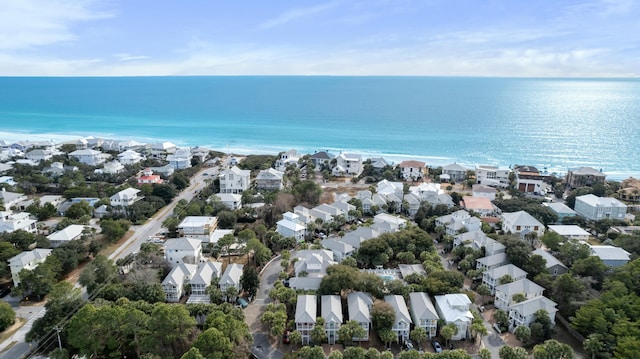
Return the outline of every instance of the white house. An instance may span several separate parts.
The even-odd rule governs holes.
[[[179,265],[174,267],[164,279],[161,285],[165,294],[165,300],[168,302],[178,302],[184,293],[185,284],[189,284],[192,277],[197,272],[197,264],[180,263]]]
[[[436,308],[440,318],[447,324],[453,323],[457,326],[458,330],[456,334],[450,339],[455,340],[459,340],[467,337],[468,328],[474,318],[469,309],[471,304],[470,300],[466,294],[447,294],[445,295],[435,296]]]
[[[413,322],[409,313],[406,303],[404,299],[401,295],[388,295],[383,298],[385,302],[391,305],[395,312],[395,319],[393,325],[391,329],[398,335],[400,341],[403,342],[409,338],[410,327]]]
[[[476,183],[485,185],[493,187],[504,188],[509,187],[510,183],[509,179],[510,169],[501,169],[497,167],[493,166],[479,165],[481,166],[476,166],[475,172],[476,174]]]
[[[587,241],[591,235],[590,233],[580,227],[576,225],[549,225],[548,228],[549,231],[554,232],[566,239],[571,240]]]
[[[437,323],[440,318],[432,302],[427,293],[421,292],[413,292],[409,294],[409,299],[413,321],[416,327],[421,327],[425,329],[429,337],[432,338],[437,335]]]
[[[323,248],[327,249],[332,251],[333,255],[333,261],[340,262],[348,256],[352,255],[355,251],[355,248],[349,244],[341,240],[337,237],[329,237],[322,240],[321,243]]]
[[[399,165],[400,170],[402,178],[406,181],[412,181],[421,180],[424,176],[425,167],[425,163],[421,161],[411,160],[405,160],[407,161],[402,161]]]
[[[144,160],[146,158],[139,153],[133,150],[127,150],[117,155],[118,161],[124,165],[132,165],[140,162]]]
[[[243,271],[243,264],[231,263],[227,265],[227,266],[224,272],[219,281],[219,286],[223,293],[230,287],[235,287],[239,293],[242,288],[240,281]]]
[[[79,162],[91,166],[97,166],[105,162],[110,156],[101,152],[97,150],[91,149],[81,149],[69,153],[69,156],[75,158]]]
[[[395,232],[405,228],[406,226],[407,220],[400,218],[400,217],[385,213],[381,213],[374,216],[374,223],[371,227],[375,230],[379,232]],[[383,228],[386,230],[381,230]]]
[[[347,294],[347,301],[349,320],[353,320],[359,323],[361,327],[365,330],[365,335],[362,337],[354,337],[352,341],[369,341],[369,333],[371,325],[371,313],[373,302],[373,300],[370,294],[362,292],[351,292]]]
[[[284,173],[272,168],[270,168],[265,170],[261,170],[256,177],[255,181],[257,189],[266,190],[279,190],[283,188],[283,181]]]
[[[446,234],[453,236],[457,235],[461,230],[468,231],[466,232],[478,230],[481,228],[481,222],[479,218],[470,215],[467,211],[463,210],[459,210],[451,214],[439,217],[436,220],[436,226],[444,226]]]
[[[222,262],[206,261],[199,265],[196,272],[193,276],[190,282],[191,286],[191,291],[192,295],[201,296],[206,295],[206,289],[210,286],[213,279],[216,278],[220,278],[222,273]]]
[[[80,225],[72,224],[59,231],[53,233],[47,236],[51,247],[56,248],[65,243],[75,240],[80,239],[86,226]]]
[[[311,332],[315,326],[317,315],[317,299],[315,295],[299,295],[296,304],[295,319],[294,317],[296,329],[302,336],[302,345],[306,345],[310,344],[311,336],[310,338]]]
[[[241,208],[242,206],[242,197],[240,194],[226,193],[217,193],[219,194],[215,194],[215,195],[222,204],[227,208],[231,210],[236,210]]]
[[[501,284],[500,281],[506,275],[510,276],[513,281],[517,281],[526,278],[527,272],[512,264],[508,264],[499,267],[493,268],[483,272],[483,277],[482,282],[488,286],[489,286],[492,295],[494,295],[496,287]]]
[[[442,173],[449,176],[449,179],[458,182],[462,181],[466,179],[468,170],[467,168],[456,163],[451,164],[442,167]]]
[[[492,201],[496,200],[495,199],[497,190],[495,188],[480,184],[474,184],[472,187],[472,196],[477,197],[485,197]]]
[[[29,213],[25,212],[14,213],[10,211],[0,211],[0,233],[6,232],[10,233],[14,232],[18,230],[23,230],[30,233],[37,233],[37,222],[35,219],[31,219]]]
[[[166,159],[169,163],[170,166],[177,170],[180,169],[191,168],[191,161],[193,157],[190,148],[181,148],[183,149],[178,149],[173,153],[166,155]]]
[[[495,291],[495,299],[494,303],[496,308],[508,311],[510,305],[517,303],[512,297],[517,294],[521,294],[525,297],[522,299],[526,300],[541,296],[543,295],[544,288],[537,284],[525,278],[520,280],[501,285],[496,286]]]
[[[338,263],[333,260],[333,253],[329,250],[299,250],[292,255],[297,259],[294,265],[294,269],[295,277],[291,278],[289,282],[290,287],[296,289],[317,290],[323,277],[327,274],[326,271],[328,267]]]
[[[306,226],[303,225],[298,214],[287,212],[283,214],[283,219],[277,222],[276,232],[280,234],[284,237],[291,237],[295,238],[299,242],[304,241],[304,237],[306,233]]]
[[[217,217],[211,216],[186,216],[177,227],[177,231],[181,237],[188,237],[198,239],[206,243],[211,242],[211,238],[213,233],[217,228],[218,221]]]
[[[294,164],[297,168],[298,161],[300,157],[295,149],[291,149],[291,150],[281,153],[279,158],[275,161],[275,168],[277,171],[284,172],[289,164]]]
[[[514,331],[518,326],[523,325],[528,326],[535,321],[535,313],[539,310],[544,310],[548,313],[550,321],[555,324],[555,316],[557,312],[557,304],[551,300],[543,296],[538,296],[522,302],[511,304],[509,307],[509,327],[510,331]]]
[[[525,230],[528,230],[537,233],[538,237],[541,237],[544,233],[545,228],[543,224],[536,219],[527,212],[525,211],[517,211],[519,212],[508,213],[504,213],[501,215],[502,221],[502,230],[507,233],[519,233]]]
[[[165,251],[165,259],[174,267],[181,263],[196,264],[203,262],[202,247],[202,241],[198,239],[187,237],[182,237],[178,238],[171,238],[166,241],[164,245]]]
[[[577,213],[572,209],[563,203],[555,202],[543,202],[543,206],[547,207],[553,211],[558,217],[557,223],[562,223],[564,218],[577,216]]]
[[[148,167],[143,170],[143,171],[141,176],[137,179],[137,183],[140,184],[156,184],[163,183],[163,181],[160,176],[161,175],[154,174],[153,170]]]
[[[329,166],[330,162],[333,157],[326,152],[324,151],[320,151],[322,152],[317,152],[311,155],[309,158],[314,164],[316,169],[320,170],[322,166]]]
[[[7,210],[11,209],[15,207],[18,208],[20,203],[25,201],[29,198],[25,194],[21,193],[14,192],[8,191],[3,187],[0,191],[0,202],[5,209]]]
[[[219,174],[220,184],[220,193],[229,193],[240,194],[245,190],[249,189],[250,183],[250,170],[241,170],[236,165],[230,168],[223,171]]]
[[[335,344],[338,339],[338,331],[343,321],[342,306],[340,296],[336,295],[321,295],[321,316],[325,321],[324,328],[329,345]]]
[[[53,154],[51,151],[43,149],[33,149],[25,154],[25,157],[30,160],[37,162],[52,160]]]
[[[13,257],[8,260],[13,280],[14,286],[18,286],[20,283],[20,279],[19,275],[20,271],[24,269],[31,270],[35,269],[39,264],[45,261],[47,256],[48,256],[52,253],[52,249],[45,249],[37,248],[31,251],[25,251]]]
[[[138,197],[138,193],[142,192],[138,189],[132,188],[128,188],[123,190],[122,190],[110,197],[110,203],[112,207],[126,207],[130,206],[134,203],[143,197]]]
[[[355,176],[359,175],[362,171],[362,159],[361,155],[357,154],[342,153],[336,157],[336,165],[333,169],[332,172],[334,176],[338,176],[351,175]]]
[[[501,253],[505,252],[506,248],[503,244],[489,237],[483,232],[480,230],[476,230],[468,232],[457,234],[454,238],[454,246],[466,245],[476,250],[484,248],[485,250],[485,255],[489,256],[494,254]]]
[[[476,259],[476,269],[481,270],[487,270],[505,265],[509,263],[506,253],[501,252]]]
[[[117,174],[123,172],[124,172],[125,168],[123,164],[116,160],[108,162],[106,162],[103,166],[103,168],[97,169],[94,170],[94,173],[103,174]]]
[[[165,159],[168,154],[174,153],[177,149],[176,145],[170,142],[159,142],[151,145],[150,153],[152,158],[161,159]]]
[[[403,198],[404,192],[404,186],[402,182],[392,182],[385,179],[381,181],[376,185],[376,193],[381,195],[390,200],[395,199],[395,200]]]
[[[614,198],[608,197],[599,197],[592,194],[585,195],[576,197],[574,209],[580,216],[590,220],[613,219],[624,220],[627,211],[627,207],[625,204]]]
[[[358,227],[356,230],[346,233],[344,237],[340,240],[346,243],[353,247],[354,249],[358,249],[364,241],[377,237],[382,233],[377,230],[373,228],[367,227]]]

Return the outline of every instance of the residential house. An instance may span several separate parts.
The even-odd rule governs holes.
[[[347,175],[358,176],[362,171],[362,159],[361,155],[357,154],[342,153],[336,157],[336,165],[333,169],[332,172],[334,176],[342,176]]]
[[[385,159],[381,157],[376,157],[378,158],[370,158],[370,163],[373,168],[380,170],[390,165]]]
[[[519,212],[508,213],[504,213],[501,215],[502,219],[502,230],[506,233],[519,233],[525,230],[536,232],[538,237],[541,237],[543,234],[545,229],[544,225],[532,216],[526,211],[517,211]]]
[[[333,260],[338,263],[345,259],[346,257],[350,256],[355,252],[355,248],[349,244],[343,241],[337,237],[329,237],[322,240],[321,243],[323,248],[330,250],[333,254]]]
[[[544,288],[537,284],[525,278],[520,280],[496,286],[495,291],[495,299],[494,304],[496,308],[506,311],[508,311],[510,305],[517,303],[514,299],[514,295],[519,294],[523,295],[523,300],[527,300],[544,295],[543,294]]]
[[[116,160],[104,163],[103,168],[97,169],[94,170],[94,173],[101,174],[117,174],[125,171],[125,168],[123,164]]]
[[[566,184],[572,188],[587,186],[591,186],[597,183],[604,183],[606,179],[606,175],[600,171],[597,170],[590,167],[579,167],[581,168],[572,169],[568,171],[565,180]]]
[[[213,279],[216,278],[220,279],[222,272],[222,263],[213,261],[206,261],[199,265],[196,272],[192,278],[190,282],[191,288],[191,294],[197,296],[206,296],[206,289],[210,286]]]
[[[595,256],[601,259],[606,266],[610,268],[614,268],[619,267],[628,263],[630,259],[631,254],[627,251],[622,248],[609,245],[589,245],[593,256]]]
[[[394,309],[395,315],[395,319],[393,325],[391,329],[397,334],[401,344],[409,338],[410,328],[413,323],[407,307],[406,303],[404,299],[401,295],[388,295],[384,297],[384,301],[390,305]]]
[[[561,262],[555,257],[545,249],[540,248],[533,251],[532,254],[541,256],[546,262],[545,266],[549,274],[553,276],[554,278],[567,272],[568,272],[568,268]]]
[[[165,160],[168,154],[175,153],[177,149],[176,145],[170,142],[159,142],[151,145],[150,154],[151,158]]]
[[[291,149],[291,150],[281,153],[279,157],[276,161],[274,166],[277,171],[284,172],[288,165],[292,164],[297,167],[298,165],[298,160],[301,158],[298,153],[296,149]]]
[[[348,222],[352,221],[356,219],[350,214],[351,212],[357,210],[355,206],[346,202],[347,201],[339,200],[330,205],[330,206],[339,210],[342,214],[347,222]]]
[[[404,195],[403,200],[406,207],[404,208],[411,217],[414,217],[420,208],[422,203],[422,202],[419,196],[413,193],[409,193]]]
[[[459,340],[467,337],[469,328],[474,317],[473,316],[469,309],[471,304],[471,302],[467,295],[459,293],[461,294],[450,294],[435,296],[437,315],[447,324],[455,324],[458,329],[457,333],[450,339],[454,340]]]
[[[482,217],[486,217],[493,216],[500,211],[491,201],[488,197],[484,197],[464,196],[462,200],[461,207],[470,212],[476,213]]]
[[[367,240],[378,237],[382,232],[380,232],[374,228],[368,227],[358,227],[356,230],[346,233],[344,237],[340,240],[343,242],[348,244],[354,248],[355,250],[359,249],[362,243]]]
[[[120,191],[114,195],[110,197],[110,203],[112,207],[118,208],[131,206],[132,204],[143,198],[137,195],[141,192],[139,189],[131,188],[127,188]]]
[[[55,208],[56,208],[65,202],[65,198],[63,196],[59,195],[44,195],[38,199],[40,206],[44,206],[48,204],[50,204]]]
[[[479,166],[476,166],[475,172],[476,174],[476,183],[492,187],[505,188],[509,187],[510,183],[509,179],[510,169],[501,169],[494,166],[490,166],[483,165]]]
[[[546,193],[546,186],[544,182],[544,177],[536,167],[530,166],[515,166],[513,171],[515,175],[516,179],[516,188],[521,192],[534,194],[545,195]]]
[[[189,284],[191,279],[197,270],[197,264],[182,263],[172,268],[172,269],[162,282],[162,287],[165,294],[165,300],[168,302],[179,302],[184,293],[186,285]]]
[[[329,166],[331,161],[333,157],[328,153],[324,151],[320,151],[322,152],[317,152],[313,154],[309,157],[310,159],[314,164],[316,169],[321,169],[323,165],[324,166]]]
[[[381,195],[385,198],[387,202],[393,201],[400,202],[404,195],[404,184],[401,182],[392,182],[385,179],[381,181],[376,185],[376,193]]]
[[[39,264],[45,261],[47,256],[48,256],[52,253],[52,249],[45,249],[37,248],[30,251],[25,251],[13,257],[8,260],[13,280],[14,286],[18,286],[20,283],[20,279],[19,275],[20,271],[24,269],[28,270],[32,270],[36,268]]]
[[[58,177],[62,175],[67,172],[74,172],[78,171],[78,167],[77,166],[69,165],[63,165],[63,163],[59,162],[53,162],[50,166],[43,169],[43,173],[53,177]]]
[[[627,211],[627,206],[617,199],[609,197],[599,197],[592,194],[585,195],[576,197],[574,209],[579,215],[589,220],[615,219],[622,220],[624,219]]]
[[[72,224],[59,231],[53,233],[47,236],[51,247],[56,248],[63,244],[68,243],[73,240],[77,240],[82,238],[83,233],[85,229],[85,226],[81,225]]]
[[[474,184],[472,187],[472,196],[475,197],[485,197],[492,201],[494,201],[496,197],[497,190],[495,188],[480,184]]]
[[[191,154],[192,158],[196,159],[198,163],[202,164],[206,161],[210,154],[211,150],[207,148],[201,147],[195,147],[190,149]]]
[[[249,189],[250,185],[250,170],[241,170],[236,166],[224,170],[219,174],[220,184],[220,193],[227,193],[240,194],[245,190]]]
[[[187,237],[182,237],[178,238],[171,238],[165,241],[164,245],[165,251],[165,259],[174,267],[182,263],[192,264],[196,264],[203,262],[202,245],[202,241],[198,239]]]
[[[217,217],[211,216],[186,216],[177,227],[178,234],[182,237],[188,237],[200,240],[205,243],[211,242],[211,238],[214,232],[217,228],[218,221]]]
[[[476,269],[481,270],[487,270],[499,267],[505,265],[509,263],[506,253],[501,252],[476,259]]]
[[[543,296],[539,296],[517,303],[511,304],[509,307],[509,327],[510,331],[514,331],[518,326],[523,325],[528,326],[535,321],[535,314],[540,310],[544,310],[548,313],[551,323],[555,324],[555,316],[557,312],[557,304],[551,300]]]
[[[283,219],[276,223],[276,232],[285,237],[291,237],[295,238],[297,242],[303,242],[306,232],[306,226],[302,224],[301,220],[299,215],[291,212],[287,212],[283,214]]]
[[[454,236],[462,231],[473,231],[481,229],[481,223],[480,219],[476,217],[472,217],[467,211],[463,210],[459,210],[451,214],[439,217],[436,220],[436,226],[444,226],[446,235]]]
[[[469,170],[465,167],[455,163],[453,163],[442,167],[442,175],[448,175],[449,179],[457,182],[463,181],[467,178],[467,174]],[[441,180],[442,176],[441,174]]]
[[[281,190],[283,187],[283,181],[284,173],[272,168],[270,168],[265,170],[261,170],[256,177],[255,181],[257,189],[262,190]]]
[[[294,253],[294,255],[297,260],[294,265],[294,269],[295,277],[291,278],[289,282],[290,287],[296,289],[313,290],[317,290],[323,277],[327,274],[327,268],[332,265],[337,264],[337,262],[333,261],[333,253],[329,250],[300,250]]]
[[[576,225],[549,225],[548,230],[556,233],[562,237],[567,240],[578,240],[587,241],[591,235],[590,233],[580,227]]]
[[[405,228],[406,226],[407,220],[400,218],[400,217],[385,213],[381,213],[374,216],[374,222],[371,227],[379,232],[395,232]],[[383,228],[386,230],[379,230]]]
[[[14,208],[19,208],[19,204],[27,200],[27,196],[23,193],[13,192],[7,191],[3,186],[0,192],[0,203],[4,208],[8,210]]]
[[[361,327],[365,330],[365,335],[362,337],[355,337],[351,339],[354,341],[369,341],[369,333],[371,325],[371,313],[373,302],[373,300],[370,294],[362,292],[351,292],[347,294],[347,302],[349,321],[353,320],[359,323]]]
[[[234,287],[238,290],[238,294],[242,290],[240,280],[242,276],[244,265],[235,263],[231,263],[227,265],[227,266],[223,274],[220,278],[219,283],[220,288],[223,293],[230,287]]]
[[[10,211],[0,211],[0,233],[10,233],[14,232],[18,230],[23,230],[30,233],[36,233],[37,231],[36,219],[31,219],[30,214],[26,212],[22,212],[14,213]]]
[[[166,155],[166,161],[168,161],[170,166],[177,170],[182,169],[190,168],[192,166],[191,163],[193,157],[190,148],[182,148],[177,150],[173,153]]]
[[[53,158],[53,154],[51,151],[43,149],[33,149],[25,154],[25,157],[30,160],[35,162],[39,162],[51,160]]]
[[[167,164],[167,165],[156,167],[150,167],[150,168],[153,172],[158,174],[166,178],[172,175],[175,171],[173,167]]]
[[[577,216],[577,213],[569,207],[563,203],[555,202],[543,202],[543,206],[547,207],[553,211],[558,217],[558,221],[555,223],[563,223],[563,219],[565,218]]]
[[[454,246],[458,246],[464,244],[476,250],[484,249],[485,256],[493,255],[499,253],[505,253],[506,248],[503,244],[489,237],[483,232],[480,230],[471,231],[459,234],[454,237]]]
[[[226,235],[229,235],[234,236],[234,230],[232,229],[223,229],[217,228],[212,232],[209,243],[214,244],[218,243],[219,240]]]
[[[437,324],[440,318],[432,302],[427,293],[421,292],[413,292],[409,294],[409,300],[413,322],[415,326],[424,328],[429,338],[434,338],[437,334]]]
[[[64,202],[58,206],[57,211],[58,209],[58,214],[61,216],[65,216],[66,211],[74,204],[83,202],[88,204],[90,207],[95,208],[96,204],[100,201],[100,198],[90,197],[74,197],[68,201]]]
[[[508,275],[512,281],[515,281],[526,278],[527,272],[512,264],[509,264],[494,268],[493,268],[483,272],[483,277],[482,282],[489,287],[493,296],[495,293],[495,288],[503,283],[499,283],[503,277]]]
[[[342,306],[340,296],[336,295],[321,295],[321,316],[324,320],[324,327],[327,339],[329,344],[332,345],[336,343],[338,339],[338,331],[343,321]]]
[[[242,195],[238,194],[228,193],[217,193],[219,194],[215,194],[215,195],[220,202],[227,208],[231,210],[236,210],[241,208],[242,206]]]
[[[319,218],[323,218],[324,222],[328,223],[340,217],[344,218],[346,220],[349,216],[340,209],[327,204],[321,204],[309,210],[312,215],[318,211],[323,213],[322,217],[318,216]],[[330,218],[325,219],[324,213],[329,214]]]
[[[152,169],[148,167],[143,170],[142,175],[138,178],[137,183],[140,184],[158,184],[163,183],[163,181],[159,175],[154,174]]]
[[[124,165],[132,165],[138,163],[139,163],[145,159],[145,157],[140,154],[140,153],[133,150],[127,150],[117,155],[118,161]]]
[[[421,161],[409,160],[405,160],[407,161],[402,161],[399,165],[400,170],[402,178],[406,181],[415,181],[420,180],[424,177],[425,167],[425,163]]]
[[[295,318],[294,316],[296,330],[301,333],[302,339],[301,345],[309,345],[311,341],[311,332],[315,326],[317,315],[317,299],[315,295],[299,295],[297,301],[296,305]]]
[[[100,165],[106,161],[110,156],[101,152],[97,150],[91,149],[79,149],[81,150],[76,150],[70,153],[69,152],[69,156],[75,159],[79,162],[87,165],[96,167]]]
[[[16,159],[15,162],[17,164],[34,167],[38,165],[38,162],[28,159]]]

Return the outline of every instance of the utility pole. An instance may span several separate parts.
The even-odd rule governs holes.
[[[56,331],[59,347],[60,350],[62,350],[61,340],[60,337],[60,333],[61,329],[58,325],[54,326],[54,330]]]

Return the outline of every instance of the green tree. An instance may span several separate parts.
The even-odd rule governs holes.
[[[4,301],[0,301],[0,333],[12,325],[15,321],[15,312],[8,303]]]
[[[343,356],[344,359],[365,359],[366,351],[364,348],[360,347],[348,347],[344,349]]]
[[[515,328],[514,334],[518,340],[519,340],[524,344],[522,345],[527,345],[531,337],[531,331],[529,327],[525,325],[521,325]]]
[[[491,293],[490,287],[484,283],[479,285],[476,288],[476,292],[481,295],[482,304],[486,303],[485,302],[485,296],[490,295]]]
[[[194,347],[192,347],[192,348],[181,356],[180,359],[205,359],[205,358],[200,352],[198,348]]]
[[[595,359],[597,355],[599,355],[601,351],[603,351],[604,347],[603,343],[603,339],[601,335],[596,333],[592,333],[586,338],[583,343],[583,347],[586,352],[590,354],[592,359]]]
[[[349,344],[353,343],[353,338],[363,338],[367,334],[365,329],[355,320],[351,320],[346,323],[340,326],[337,332],[340,341],[345,344]]]
[[[395,332],[390,329],[392,328],[381,328],[383,329],[378,329],[378,335],[380,339],[387,347],[389,346],[391,342],[397,342],[398,340],[398,336]]]
[[[422,347],[423,342],[427,339],[428,335],[424,327],[416,327],[410,332],[410,336],[411,340],[412,340],[418,344],[418,346]]]
[[[499,353],[499,358],[502,359],[528,359],[529,356],[527,352],[524,348],[518,347],[513,348],[507,345],[505,345],[500,348]]]
[[[343,359],[343,353],[338,350],[332,349],[327,357],[327,359]]]
[[[450,339],[458,333],[458,328],[454,323],[450,323],[441,328],[440,333],[440,334],[446,342],[446,344],[448,347]]]
[[[479,359],[492,359],[492,355],[490,350],[486,348],[482,348],[478,351],[478,355]]]
[[[299,350],[297,354],[297,358],[302,359],[324,359],[324,352],[321,346],[304,346]]]
[[[194,343],[194,347],[198,349],[200,353],[202,353],[205,358],[210,359],[221,359],[234,358],[232,350],[233,349],[233,345],[227,336],[219,330],[215,328],[209,328],[200,334]]]
[[[550,339],[541,344],[536,345],[533,349],[533,359],[573,359],[574,357],[573,351],[569,345],[561,343],[554,339]]]
[[[386,329],[391,329],[395,320],[395,311],[389,303],[379,301],[375,302],[372,308],[371,315],[373,326],[379,331]]]
[[[241,285],[244,291],[252,298],[256,295],[260,284],[260,280],[259,275],[255,268],[250,266],[246,265],[243,268],[243,273],[240,279]]]
[[[326,332],[324,328],[324,324],[325,324],[324,320],[322,317],[318,317],[317,319],[316,317],[316,322],[310,334],[311,339],[315,346],[316,345],[321,345],[326,339]]]
[[[289,336],[291,344],[297,347],[301,345],[302,341],[302,335],[300,331],[295,330],[290,332]]]
[[[501,325],[506,325],[508,322],[508,314],[506,311],[502,310],[498,310],[494,313],[494,317],[497,323]]]
[[[112,261],[103,255],[98,255],[94,260],[84,267],[80,274],[79,281],[80,284],[86,287],[89,294],[93,294],[101,286],[110,282],[115,278],[117,272],[117,268]]]

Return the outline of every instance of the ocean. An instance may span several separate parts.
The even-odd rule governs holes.
[[[0,78],[0,140],[51,139],[75,139],[86,136],[137,140],[143,142],[170,141],[179,146],[203,146],[222,151],[242,154],[257,153],[275,153],[294,148],[303,153],[327,150],[335,154],[342,152],[362,153],[364,157],[382,156],[396,163],[404,159],[421,159],[431,166],[440,166],[456,162],[471,168],[481,163],[502,166],[529,165],[561,174],[574,167],[589,166],[600,169],[614,180],[640,175],[640,79],[545,79],[523,78],[413,77],[366,77],[248,76],[204,77],[54,77]]]

